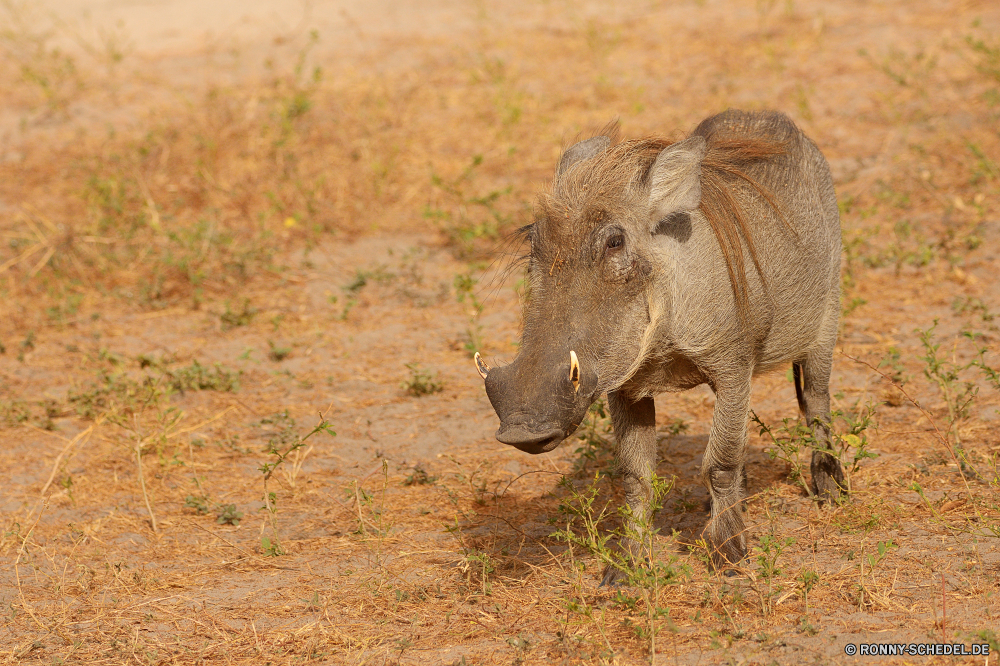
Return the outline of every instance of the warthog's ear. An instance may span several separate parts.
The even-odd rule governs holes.
[[[692,211],[700,205],[701,197],[701,164],[706,152],[706,142],[702,136],[693,136],[685,140],[667,147],[658,155],[649,172],[651,224],[655,226],[661,220],[676,212]]]
[[[556,182],[568,171],[575,165],[581,161],[591,159],[608,148],[611,144],[611,139],[607,136],[598,136],[577,143],[566,150],[563,154],[558,165],[555,178]]]

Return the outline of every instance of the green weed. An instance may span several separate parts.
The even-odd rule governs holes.
[[[899,386],[904,386],[909,379],[902,362],[900,350],[896,346],[891,346],[877,366],[878,369],[886,368],[886,374],[892,382]]]
[[[853,297],[847,304],[843,306],[842,313],[842,317],[846,318],[852,314],[856,309],[868,303],[866,299],[859,297]]]
[[[290,356],[293,350],[291,347],[287,347],[279,346],[271,340],[268,340],[269,349],[268,354],[268,358],[273,361],[278,362],[285,360]]]
[[[1000,653],[1000,636],[994,629],[982,629],[965,634],[971,641],[980,641],[989,644],[990,648],[990,653]]]
[[[264,553],[271,556],[277,556],[285,553],[279,538],[277,519],[276,493],[269,491],[268,482],[277,468],[288,461],[292,468],[289,477],[290,485],[294,486],[295,478],[309,450],[302,451],[307,440],[318,433],[323,432],[336,437],[331,424],[320,415],[320,422],[301,438],[290,431],[294,423],[286,411],[277,416],[280,423],[290,423],[289,427],[283,428],[276,437],[269,440],[266,450],[270,457],[269,461],[261,464],[259,470],[263,476],[263,510],[267,512],[272,534],[262,537],[261,544]]]
[[[5,400],[0,402],[0,421],[7,427],[15,426],[29,421],[32,417],[32,412],[28,402],[21,400]]]
[[[437,380],[435,375],[422,369],[418,363],[409,363],[404,365],[410,370],[410,376],[409,380],[403,382],[402,386],[408,394],[415,397],[419,397],[443,391],[443,384]]]
[[[483,348],[482,334],[482,327],[477,323],[483,307],[479,301],[474,291],[477,281],[470,273],[455,276],[453,284],[458,302],[470,305],[469,324],[466,330],[464,348],[470,358]]]
[[[899,547],[891,540],[877,542],[874,552],[865,553],[865,548],[863,544],[859,564],[860,570],[857,588],[858,595],[857,600],[859,610],[863,610],[874,602],[877,597],[877,585],[875,577],[877,568],[889,555],[891,550]],[[867,575],[870,580],[866,581],[865,565],[868,565]],[[869,589],[869,583],[873,589]]]
[[[92,419],[101,414],[109,414],[113,417],[134,413],[140,404],[159,404],[173,394],[206,390],[225,392],[239,391],[241,371],[232,371],[219,364],[209,367],[194,361],[188,366],[170,367],[168,361],[141,356],[136,359],[142,371],[137,377],[129,373],[120,362],[112,364],[112,368],[99,368],[97,380],[78,390],[69,390],[67,399],[79,415]]]
[[[210,510],[208,501],[209,499],[207,495],[187,495],[185,498],[185,508],[191,509],[195,511],[199,514],[207,514]]]
[[[917,87],[923,90],[929,75],[937,65],[937,58],[922,51],[911,54],[906,53],[890,46],[887,54],[881,60],[877,60],[865,49],[859,49],[858,53],[877,69],[901,87]]]
[[[972,466],[964,449],[960,433],[960,426],[969,416],[969,412],[979,392],[979,387],[965,376],[966,371],[974,367],[978,367],[985,349],[980,350],[980,356],[964,362],[957,360],[958,337],[953,343],[950,360],[941,354],[941,343],[935,341],[935,330],[939,322],[935,319],[933,325],[925,330],[917,330],[925,354],[919,358],[925,362],[924,375],[938,388],[945,402],[948,411],[947,424],[947,433],[958,463],[963,474],[979,475]],[[975,340],[975,334],[965,332],[963,336],[971,340]]]
[[[832,412],[829,426],[831,441],[831,449],[820,447],[812,430],[800,419],[785,418],[776,430],[764,422],[751,409],[750,418],[759,427],[759,436],[769,438],[771,445],[764,450],[770,459],[784,461],[789,467],[788,480],[802,487],[809,497],[813,497],[812,489],[805,479],[805,471],[810,463],[812,451],[819,450],[834,455],[843,464],[849,492],[852,486],[851,479],[865,459],[875,459],[878,455],[870,450],[867,430],[876,426],[876,407],[867,403],[854,414],[838,410]],[[803,460],[803,453],[807,453],[806,460]]]
[[[345,322],[350,312],[358,304],[358,296],[362,289],[368,285],[371,280],[381,285],[389,283],[397,277],[393,274],[387,271],[385,266],[379,266],[370,270],[357,269],[351,282],[341,288],[345,298],[342,310],[338,318]],[[335,296],[330,296],[330,303],[336,305],[339,299]]]
[[[228,524],[238,526],[243,516],[242,512],[238,511],[235,504],[230,503],[228,504],[220,504],[216,505],[216,522],[219,524]]]
[[[603,524],[608,516],[606,506],[597,513],[595,505],[599,494],[600,474],[595,474],[593,480],[580,491],[568,475],[558,483],[567,494],[560,502],[559,510],[566,525],[551,535],[556,539],[581,548],[605,567],[611,568],[620,574],[625,585],[637,588],[641,596],[644,613],[644,624],[632,626],[638,636],[649,643],[650,661],[656,653],[656,637],[663,628],[664,620],[669,623],[669,607],[664,606],[661,597],[665,587],[687,581],[690,576],[689,566],[679,563],[675,554],[663,559],[663,553],[654,547],[658,530],[652,526],[652,518],[663,505],[663,501],[674,485],[674,479],[666,480],[654,474],[652,478],[652,494],[648,516],[635,516],[627,505],[619,508],[620,527],[610,531],[604,529]],[[639,552],[629,552],[612,544],[616,542],[635,544]],[[587,607],[579,606],[584,613]]]
[[[440,191],[448,202],[448,208],[425,207],[424,218],[437,222],[452,246],[458,258],[467,259],[481,252],[480,240],[496,241],[500,236],[501,230],[511,225],[512,217],[500,208],[499,202],[513,191],[511,187],[493,190],[481,195],[469,195],[466,190],[483,161],[483,155],[476,155],[465,169],[456,178],[448,180],[435,173],[431,174],[431,184]]]
[[[976,66],[979,72],[985,76],[994,80],[995,82],[1000,83],[1000,42],[989,43],[984,39],[968,34],[965,38],[965,42],[972,52],[978,59]]]
[[[225,305],[225,312],[219,316],[224,330],[249,325],[258,312],[256,309],[250,306],[249,299],[244,299],[239,310],[232,310],[228,300]]]
[[[802,591],[806,613],[808,613],[808,595],[809,593],[819,580],[819,576],[814,570],[802,570],[797,577],[802,587]]]
[[[795,539],[790,537],[783,539],[779,539],[772,534],[760,535],[759,544],[752,549],[757,553],[756,559],[758,567],[757,573],[767,583],[767,591],[758,590],[763,615],[768,618],[773,610],[774,597],[784,589],[779,585],[775,586],[775,579],[782,573],[782,569],[778,566],[778,561],[785,549],[794,543]]]
[[[407,476],[403,483],[404,486],[425,485],[430,485],[437,481],[438,477],[429,475],[427,471],[419,464],[413,467],[413,473]]]
[[[952,310],[957,314],[978,314],[979,318],[985,323],[991,322],[998,317],[996,313],[990,312],[987,306],[981,298],[966,296],[957,296],[952,303]]]

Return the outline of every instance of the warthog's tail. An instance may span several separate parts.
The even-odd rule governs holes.
[[[804,396],[804,388],[803,369],[801,363],[795,362],[792,367],[795,390],[798,404],[801,413],[804,417],[806,413],[806,406]]]

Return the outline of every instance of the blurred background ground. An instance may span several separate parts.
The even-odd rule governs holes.
[[[0,655],[8,663],[856,663],[842,651],[847,642],[990,642],[997,653],[1000,510],[997,497],[997,328],[1000,227],[1000,8],[987,0],[868,3],[759,0],[599,3],[39,2],[5,0],[0,3],[0,415],[8,480],[2,490]],[[594,553],[556,538],[593,488],[602,529],[614,529],[620,490],[609,459],[615,439],[600,414],[554,453],[531,458],[493,440],[496,420],[470,358],[477,348],[494,364],[516,355],[521,275],[501,269],[521,249],[504,244],[508,233],[531,220],[535,193],[546,187],[561,148],[617,117],[626,136],[684,136],[704,117],[729,107],[782,109],[818,143],[833,167],[844,228],[843,320],[832,382],[844,463],[851,469],[852,501],[833,510],[814,507],[796,474],[807,453],[793,436],[796,410],[791,380],[780,373],[757,382],[752,408],[779,440],[751,431],[748,516],[754,550],[745,576],[721,577],[706,568],[699,536],[707,518],[698,472],[714,399],[707,388],[657,398],[662,476],[676,479],[655,522],[662,586],[598,589],[601,565]],[[964,476],[952,452],[960,442],[969,460]],[[578,517],[567,529],[584,540]]]

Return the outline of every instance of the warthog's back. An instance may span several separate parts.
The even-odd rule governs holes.
[[[723,362],[734,353],[748,353],[755,372],[764,371],[777,364],[803,356],[811,348],[831,345],[839,312],[839,274],[841,243],[838,207],[828,166],[815,144],[781,113],[728,111],[703,121],[692,134],[706,137],[709,158],[713,151],[738,155],[733,166],[721,165],[724,192],[712,192],[710,176],[702,174],[702,208],[693,214],[691,245],[677,244],[672,248],[673,272],[671,339],[706,360]],[[704,213],[712,213],[713,197],[737,211],[745,230],[732,220],[727,221],[737,231],[741,257],[732,257],[729,263],[742,264],[745,284],[728,273],[724,249]],[[733,291],[746,290],[742,325],[739,299]],[[716,215],[734,217],[720,205]],[[743,350],[737,340],[747,341],[749,348]]]

